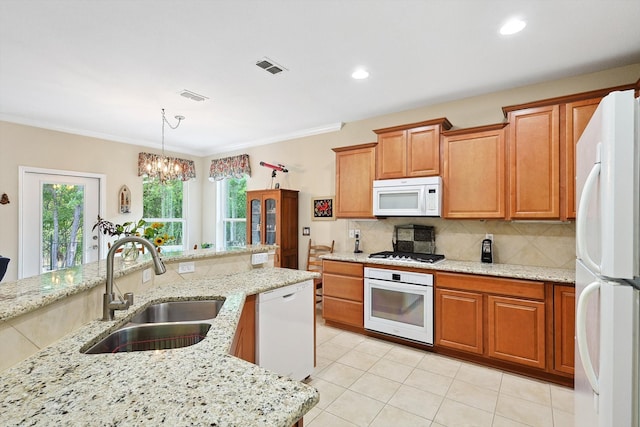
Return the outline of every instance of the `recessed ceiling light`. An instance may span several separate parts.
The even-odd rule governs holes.
[[[519,18],[512,18],[503,25],[500,29],[500,34],[505,35],[511,35],[519,32],[523,30],[526,26],[526,22]]]
[[[357,69],[351,74],[352,78],[360,80],[361,79],[365,79],[369,77],[369,72],[363,69]]]

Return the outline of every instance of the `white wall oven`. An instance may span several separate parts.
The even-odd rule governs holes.
[[[364,327],[369,330],[387,334],[427,344],[433,345],[433,274],[419,273],[386,269],[365,267],[364,271],[365,275],[364,284],[365,291],[364,300],[365,306]]]

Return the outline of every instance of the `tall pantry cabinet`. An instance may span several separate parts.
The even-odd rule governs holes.
[[[262,244],[278,246],[275,253],[274,266],[285,268],[298,269],[298,190],[273,189],[271,190],[263,190],[247,191],[247,245],[253,245]]]

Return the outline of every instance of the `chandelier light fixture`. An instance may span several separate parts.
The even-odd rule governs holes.
[[[181,122],[186,117],[179,115],[174,116],[178,121],[176,125],[172,126],[166,118],[164,109],[162,109],[162,132],[161,137],[162,149],[161,156],[156,156],[150,155],[145,158],[143,168],[147,176],[156,178],[163,184],[171,180],[182,180],[184,175],[183,166],[184,161],[181,159],[165,156],[165,123],[172,129],[177,129]]]

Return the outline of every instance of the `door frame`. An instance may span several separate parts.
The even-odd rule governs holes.
[[[106,205],[106,181],[107,175],[95,173],[42,168],[27,166],[19,166],[18,183],[19,192],[18,211],[18,278],[23,278],[23,262],[22,258],[23,250],[23,219],[24,199],[23,195],[24,191],[23,187],[25,174],[32,173],[46,175],[56,175],[83,178],[98,179],[99,196],[98,194],[99,203],[98,212],[103,218]],[[98,259],[101,259],[103,250],[101,243],[98,243]]]

